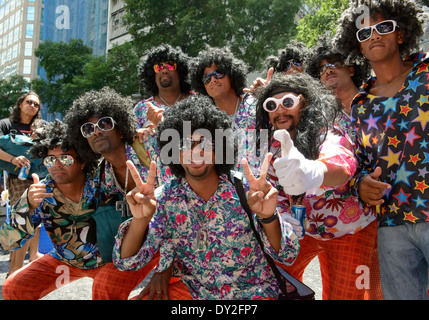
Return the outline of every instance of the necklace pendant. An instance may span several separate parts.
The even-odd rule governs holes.
[[[131,216],[130,210],[126,200],[121,200],[123,201],[118,201],[115,203],[115,207],[116,211],[120,211],[121,213],[121,217],[127,217]]]
[[[72,236],[76,234],[77,232],[76,222],[74,221],[73,220],[73,224],[72,224],[70,232]]]
[[[198,252],[199,251],[203,251],[207,250],[208,246],[208,234],[207,230],[200,230],[197,234],[196,244]]]

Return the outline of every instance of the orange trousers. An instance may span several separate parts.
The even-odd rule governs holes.
[[[48,254],[38,259],[37,259],[15,272],[7,278],[3,285],[2,292],[4,300],[37,300],[43,297],[49,293],[70,282],[86,277],[93,278],[92,296],[93,300],[126,300],[131,292],[151,271],[157,264],[159,260],[159,253],[149,264],[137,271],[121,271],[114,266],[113,263],[108,263],[100,267],[93,269],[83,269],[70,266],[55,258]]]
[[[300,240],[301,248],[296,260],[291,266],[279,265],[299,280],[302,281],[304,271],[308,264],[318,255],[322,279],[322,300],[347,300],[382,299],[377,252],[376,247],[377,229],[376,220],[364,229],[352,235],[346,235],[339,238],[335,238],[327,241],[317,240],[309,236],[304,236],[304,239]],[[368,273],[369,270],[369,279],[363,277],[364,273]],[[365,281],[369,283],[369,289],[365,289],[368,285]]]

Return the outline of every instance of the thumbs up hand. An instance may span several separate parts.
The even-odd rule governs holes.
[[[28,192],[27,199],[29,206],[30,210],[33,210],[39,207],[45,197],[46,198],[53,197],[53,193],[47,193],[46,190],[46,185],[40,182],[39,178],[37,174],[33,173],[32,175],[33,179],[33,184],[28,188]]]
[[[380,205],[384,202],[383,197],[386,189],[391,189],[391,185],[380,181],[379,178],[382,172],[381,167],[376,167],[374,171],[366,176],[360,181],[358,191],[359,197],[365,202],[370,205]]]
[[[280,142],[281,146],[281,158],[276,159],[273,165],[276,171],[276,174],[285,192],[290,195],[300,195],[304,193],[307,193],[320,195],[323,190],[319,188],[323,182],[325,171],[327,171],[326,165],[322,161],[308,160],[302,155],[294,145],[289,133],[285,129],[274,131],[274,138]]]

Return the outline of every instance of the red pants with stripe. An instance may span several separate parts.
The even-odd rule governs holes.
[[[93,278],[92,294],[93,300],[126,300],[131,292],[151,271],[157,264],[159,260],[158,254],[151,262],[141,269],[137,271],[121,271],[114,266],[113,263],[108,263],[100,267],[88,270],[70,266],[47,254],[42,257],[30,263],[8,277],[3,285],[2,292],[4,300],[36,300],[41,298],[62,286],[70,282],[86,277]]]
[[[327,300],[349,300],[382,299],[378,261],[376,248],[377,228],[375,221],[363,229],[352,235],[346,235],[339,238],[335,238],[327,241],[317,240],[309,236],[305,236],[304,239],[300,240],[301,248],[296,260],[291,266],[279,265],[299,280],[302,281],[304,271],[308,264],[317,256],[319,260],[321,272],[323,290],[322,293],[322,299]],[[359,277],[362,276],[366,269],[369,273],[369,289],[361,288],[364,280],[368,281],[368,279],[360,280]]]

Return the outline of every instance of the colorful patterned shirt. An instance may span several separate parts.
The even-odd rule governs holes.
[[[187,286],[194,299],[258,299],[268,297],[277,297],[279,290],[276,280],[263,254],[251,229],[247,215],[242,207],[234,187],[225,175],[221,175],[217,190],[207,202],[195,193],[184,178],[176,179],[156,190],[157,210],[150,224],[147,237],[138,253],[132,257],[120,259],[120,248],[123,236],[129,226],[130,220],[123,223],[119,230],[114,250],[114,263],[120,270],[136,270],[148,263],[159,249],[161,254],[157,272],[165,271],[175,259],[182,267],[182,280]],[[280,252],[276,253],[261,228],[257,227],[265,246],[265,250],[274,260],[287,265],[293,264],[299,250],[299,242],[290,225],[280,220],[282,235]],[[197,250],[196,237],[202,229],[207,230],[208,238],[208,247]]]
[[[64,196],[55,186],[52,179],[49,174],[41,183],[46,184],[48,193],[52,192],[54,196],[49,198],[45,198],[37,209],[31,214],[27,200],[28,188],[24,193],[12,209],[11,214],[10,224],[5,223],[0,231],[0,238],[4,249],[9,250],[17,249],[23,246],[28,240],[34,236],[35,229],[42,222],[53,244],[53,250],[49,254],[54,257],[71,266],[86,269],[91,269],[96,268],[104,264],[99,256],[97,242],[95,221],[92,217],[96,206],[95,196],[95,191],[98,187],[98,180],[87,178],[84,189],[81,201],[77,203],[72,201]]]
[[[144,145],[152,161],[156,161],[157,175],[157,182],[159,186],[169,181],[174,178],[174,176],[168,166],[163,164],[160,157],[160,152],[157,140],[157,136],[155,132],[147,137],[144,137]],[[156,102],[153,96],[139,102],[134,108],[134,112],[137,118],[137,128],[144,128],[152,123],[148,120],[147,116],[148,108],[149,110],[148,103],[149,102],[156,107],[165,109],[169,107],[160,103]],[[190,92],[191,96],[195,94],[194,92]]]
[[[382,170],[380,181],[390,184],[392,188],[386,191],[383,197],[384,201],[377,216],[379,227],[394,226],[406,224],[412,224],[429,221],[429,215],[427,199],[429,199],[429,178],[427,167],[429,160],[429,139],[428,135],[429,107],[428,83],[429,75],[429,61],[427,53],[417,53],[406,59],[414,62],[414,66],[399,91],[392,97],[372,96],[369,92],[376,79],[372,77],[363,85],[352,103],[352,123],[357,133],[356,154],[362,169],[357,175],[355,184],[356,188],[363,177],[373,171],[379,166]]]
[[[242,100],[237,112],[236,115],[229,115],[232,121],[233,130],[236,136],[238,143],[238,147],[237,164],[236,169],[242,171],[242,167],[241,162],[243,158],[246,158],[252,171],[255,176],[259,174],[261,162],[259,157],[257,157],[256,148],[256,133],[255,129],[256,121],[256,101],[251,94],[245,94],[241,96]]]
[[[117,185],[112,165],[106,161],[105,164],[104,173],[101,179],[102,190],[107,194],[121,193],[121,189]],[[142,164],[141,164],[136,152],[134,150],[129,144],[125,143],[125,151],[127,159],[133,162],[139,172],[141,177],[143,181],[147,180],[149,170]],[[130,174],[128,179],[132,179]]]
[[[305,234],[319,240],[328,240],[349,234],[353,234],[361,230],[375,220],[375,215],[369,206],[363,209],[358,200],[352,193],[350,180],[343,185],[335,188],[323,186],[321,191],[317,195],[307,194],[302,203],[306,208],[306,227]],[[354,174],[356,169],[357,163],[353,153],[354,145],[349,137],[342,128],[342,126],[335,126],[329,131],[325,140],[322,144],[320,148],[319,160],[325,163],[340,165],[351,178]],[[273,185],[279,190],[279,211],[283,214],[290,214],[291,197],[285,193],[276,176],[274,167],[271,165],[268,177]],[[270,150],[274,155],[272,163],[281,155],[281,149],[279,141],[273,141]],[[348,122],[346,116],[342,115],[338,122]]]

